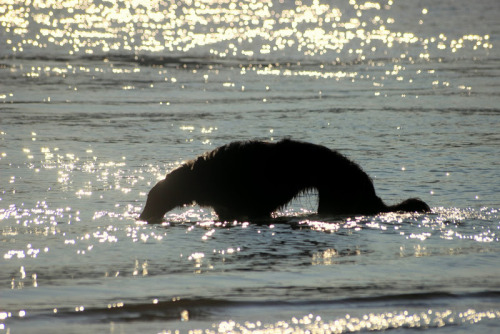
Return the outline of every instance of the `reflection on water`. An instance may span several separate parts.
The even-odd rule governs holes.
[[[440,311],[428,310],[413,313],[408,311],[399,311],[383,313],[372,313],[363,315],[359,317],[348,315],[331,322],[325,321],[320,316],[316,316],[312,314],[306,315],[301,318],[293,318],[289,321],[281,321],[274,323],[251,322],[239,323],[231,320],[219,323],[216,330],[205,332],[208,333],[242,333],[254,331],[260,333],[306,333],[310,332],[317,333],[345,333],[371,331],[383,331],[391,329],[409,328],[414,329],[433,329],[449,325],[455,326],[464,323],[477,323],[483,320],[496,319],[500,317],[500,312],[496,311],[477,311],[472,308],[464,312],[455,312],[451,310],[444,310]],[[173,333],[170,331],[165,331],[162,333]]]
[[[411,18],[413,30],[401,31],[392,13],[393,1],[367,2],[352,0],[339,1],[333,4],[316,1],[295,1],[294,7],[282,1],[215,1],[211,0],[126,2],[116,1],[54,1],[34,0],[25,4],[15,1],[4,1],[0,8],[0,21],[6,32],[6,44],[13,55],[27,53],[37,56],[36,50],[54,48],[64,51],[67,55],[121,53],[128,51],[136,53],[152,53],[185,54],[223,58],[258,58],[274,53],[274,58],[286,56],[297,59],[327,55],[336,61],[351,59],[364,60],[366,56],[377,54],[399,58],[426,59],[439,56],[441,51],[456,52],[463,48],[480,49],[491,49],[490,36],[471,33],[459,36],[449,36],[445,33],[438,33],[433,36],[421,36],[416,30],[425,25],[432,13],[432,8],[422,8],[416,17]],[[403,50],[401,55],[397,50]]]

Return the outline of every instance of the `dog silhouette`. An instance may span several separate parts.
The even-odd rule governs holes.
[[[192,203],[213,208],[221,221],[226,221],[269,218],[271,213],[283,207],[294,198],[302,193],[314,190],[318,191],[318,214],[323,215],[354,214],[376,214],[382,212],[400,211],[407,212],[428,212],[431,208],[419,198],[411,198],[395,205],[387,205],[377,196],[371,179],[360,166],[339,153],[324,146],[287,139],[275,143],[259,141],[233,142],[215,149],[187,162],[171,172],[150,190],[145,207],[140,216],[140,220],[150,222],[161,220],[165,213],[177,207]]]

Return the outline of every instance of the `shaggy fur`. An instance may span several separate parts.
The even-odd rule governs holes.
[[[295,197],[303,192],[316,189],[319,197],[318,214],[373,214],[392,211],[421,212],[430,211],[429,205],[418,199],[409,199],[397,205],[388,206],[377,196],[371,179],[358,165],[339,153],[319,145],[289,140],[283,140],[276,143],[255,141],[243,142],[234,142],[218,148],[184,164],[167,175],[165,179],[157,183],[149,193],[146,205],[139,219],[150,222],[161,220],[165,213],[177,207],[194,202],[202,206],[208,206],[213,208],[221,220],[236,220],[269,217],[271,213],[284,206]]]

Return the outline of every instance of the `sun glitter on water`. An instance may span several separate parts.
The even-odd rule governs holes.
[[[52,48],[66,50],[68,55],[80,54],[89,55],[128,51],[135,53],[158,53],[163,52],[183,54],[193,52],[193,55],[223,58],[257,58],[271,54],[282,57],[294,54],[298,57],[328,55],[328,59],[351,59],[364,60],[367,53],[428,59],[439,54],[440,49],[454,52],[468,45],[475,49],[492,49],[489,35],[468,34],[457,38],[451,38],[442,33],[437,36],[423,37],[412,31],[399,31],[393,27],[397,19],[390,15],[390,8],[395,5],[392,0],[375,2],[342,1],[336,4],[322,3],[318,0],[308,1],[295,1],[295,9],[284,6],[281,1],[226,1],[200,0],[180,2],[151,1],[147,2],[132,1],[80,2],[67,1],[53,2],[35,0],[27,4],[20,2],[5,3],[0,6],[0,21],[7,34],[7,47],[14,54]],[[398,45],[403,46],[413,45],[417,48],[401,55],[391,48]],[[430,9],[424,8],[416,26],[422,25],[430,14]],[[34,28],[40,32],[24,39],[19,37],[29,33]]]

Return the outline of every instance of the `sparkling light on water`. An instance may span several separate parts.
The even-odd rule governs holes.
[[[280,1],[258,1],[252,0],[228,1],[199,0],[182,2],[170,1],[127,2],[113,1],[86,1],[82,2],[33,0],[26,5],[15,1],[3,3],[0,8],[0,24],[12,38],[7,40],[7,45],[14,54],[36,49],[43,49],[53,47],[65,49],[68,54],[98,54],[123,51],[184,53],[199,49],[202,56],[229,57],[259,57],[274,53],[284,55],[292,51],[303,56],[315,56],[327,54],[351,55],[353,59],[365,60],[365,53],[386,52],[393,47],[407,45],[419,46],[417,52],[407,52],[397,56],[419,59],[428,59],[441,51],[450,49],[454,52],[468,46],[474,49],[492,49],[489,35],[469,34],[453,39],[442,33],[437,36],[421,37],[416,32],[393,30],[392,26],[396,19],[390,16],[390,8],[395,5],[392,0],[377,2],[360,2],[353,0],[333,4],[316,1],[296,1],[293,9],[283,5]],[[16,36],[25,35],[33,29],[38,29],[39,34],[33,34],[34,38],[20,39]],[[424,24],[430,9],[424,8],[418,24]]]
[[[217,329],[193,330],[189,331],[190,334],[201,333],[234,333],[287,334],[303,333],[336,334],[369,331],[383,331],[391,329],[434,329],[449,325],[459,325],[465,323],[478,323],[482,321],[500,318],[500,312],[491,310],[481,311],[470,309],[463,312],[458,312],[450,310],[435,310],[429,309],[418,312],[400,311],[381,313],[370,313],[357,317],[348,314],[334,321],[323,320],[321,316],[309,314],[302,317],[279,321],[272,323],[267,323],[260,321],[240,323],[232,320],[225,321],[212,325]],[[160,333],[169,334],[174,333],[174,331],[165,330]]]

